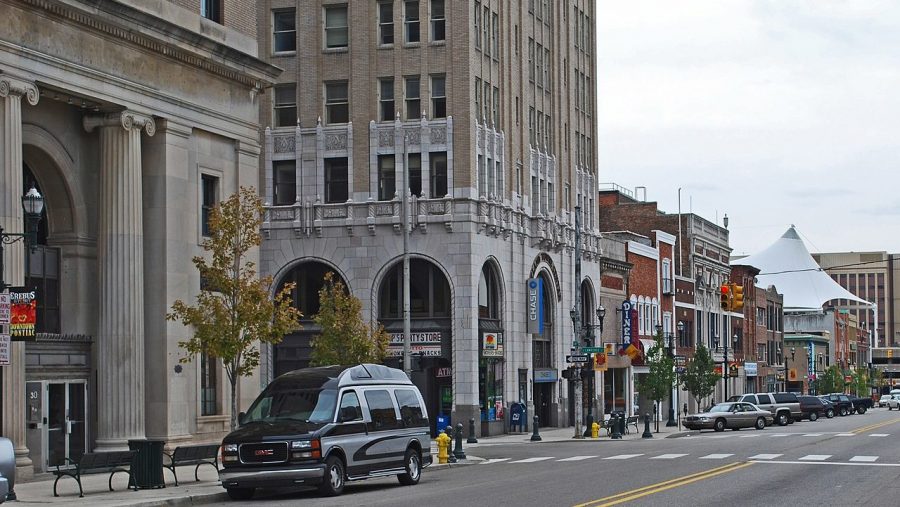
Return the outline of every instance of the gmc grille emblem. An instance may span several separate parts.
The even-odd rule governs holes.
[[[261,450],[257,450],[254,452],[255,456],[270,456],[274,455],[274,450],[270,449],[259,449]]]

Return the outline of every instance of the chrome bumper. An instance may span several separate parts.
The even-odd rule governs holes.
[[[304,484],[318,484],[323,480],[325,468],[324,464],[311,464],[293,468],[273,468],[257,469],[244,467],[240,468],[233,468],[220,470],[219,479],[223,487],[227,488],[286,487]]]

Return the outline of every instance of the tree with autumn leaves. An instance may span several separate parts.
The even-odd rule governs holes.
[[[260,228],[262,223],[263,205],[254,188],[241,187],[239,191],[212,209],[209,218],[209,234],[201,245],[207,255],[194,257],[193,262],[202,277],[201,289],[193,306],[179,300],[174,303],[166,319],[181,322],[192,329],[194,335],[179,344],[188,354],[180,360],[186,364],[199,355],[208,355],[221,359],[231,388],[231,429],[236,428],[238,411],[236,389],[238,378],[251,375],[259,364],[259,343],[279,343],[284,335],[299,328],[300,313],[292,304],[291,294],[296,284],[288,283],[274,292],[272,276],[259,277],[251,255],[261,242]]]
[[[374,328],[364,322],[361,315],[362,304],[359,299],[351,295],[341,281],[336,279],[335,275],[330,272],[325,275],[324,284],[319,292],[319,301],[320,309],[313,319],[316,324],[321,327],[321,333],[312,340],[311,366],[335,365],[352,365],[362,363],[381,363],[386,355],[389,342],[389,337],[381,324]]]

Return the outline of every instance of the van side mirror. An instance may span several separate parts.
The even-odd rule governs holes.
[[[359,419],[359,412],[357,406],[348,406],[341,408],[339,416],[339,422],[353,421]]]

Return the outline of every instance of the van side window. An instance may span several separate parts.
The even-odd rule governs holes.
[[[400,427],[400,423],[397,419],[394,404],[387,390],[367,390],[364,394],[368,404],[372,422],[372,428],[374,431],[395,429]]]
[[[359,401],[356,393],[352,391],[348,391],[342,396],[339,412],[339,422],[345,422],[358,421],[362,420],[362,413]]]
[[[405,427],[420,427],[429,425],[426,418],[423,415],[419,401],[415,391],[406,389],[399,389],[395,391],[395,396],[397,400],[400,411],[400,416]]]

